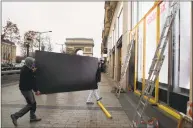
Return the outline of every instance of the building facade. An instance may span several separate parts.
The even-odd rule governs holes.
[[[131,51],[131,56],[127,71],[124,80],[122,84],[125,90],[132,89],[136,95],[140,95],[143,90],[144,90],[146,81],[148,77],[148,72],[157,46],[159,42],[160,37],[164,24],[169,13],[169,9],[171,5],[171,2],[120,2],[109,2],[105,2],[105,8],[104,29],[102,33],[103,42],[101,51],[103,51],[106,47],[107,51],[107,59],[108,73],[115,81],[119,82],[121,77],[121,73],[123,70],[123,66],[127,52],[127,48],[131,40],[136,40],[134,44]],[[155,85],[155,89],[153,95],[153,99],[150,100],[150,102],[155,103],[163,103],[172,108],[180,112],[186,113],[187,102],[189,101],[189,95],[192,95],[192,91],[190,91],[191,86],[192,87],[190,74],[190,69],[192,64],[190,64],[191,52],[190,46],[192,42],[192,37],[191,28],[192,24],[191,19],[192,15],[191,6],[191,2],[180,2],[180,9],[177,13],[171,31],[169,40],[165,52],[165,59],[162,66],[160,73],[159,78]],[[179,115],[173,115],[177,118],[179,118]],[[164,109],[163,105],[158,107]],[[176,99],[181,100],[177,103]],[[104,51],[101,56],[103,57]]]
[[[93,56],[93,51],[94,43],[93,39],[83,38],[66,38],[66,43],[65,41],[66,49],[66,53],[69,54],[76,54],[77,52],[77,51],[81,50],[83,51],[83,55],[88,56]]]
[[[1,39],[1,63],[15,63],[16,61],[16,47],[15,43],[12,42],[8,40],[5,40]]]

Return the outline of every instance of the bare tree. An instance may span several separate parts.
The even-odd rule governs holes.
[[[62,47],[60,51],[62,52],[60,53],[66,53],[66,51],[64,47],[63,48],[63,44],[62,43]]]
[[[26,57],[27,53],[32,52],[33,53],[34,48],[37,48],[38,46],[39,37],[37,32],[32,30],[28,30],[30,31],[25,32],[23,42],[22,40],[20,45],[21,49],[21,52],[24,57],[25,55]]]
[[[15,24],[9,20],[8,20],[6,24],[6,26],[4,26],[2,31],[1,38],[5,40],[8,40],[14,43],[20,43],[20,35],[19,30],[17,26],[17,24]]]
[[[41,45],[43,48],[43,50],[46,49],[46,51],[50,51],[50,53],[53,49],[53,47],[50,40],[50,37],[46,35],[47,36],[42,36],[40,37],[38,32],[30,30],[31,31],[27,31],[24,35],[24,40],[20,46],[21,46],[21,49],[22,55],[26,56],[27,54],[27,52],[31,52],[33,55],[34,49],[39,47],[39,43],[41,40]],[[29,47],[29,51],[27,51],[27,48],[25,42],[30,42]]]
[[[8,40],[14,43],[15,44],[19,44],[20,42],[20,36],[19,29],[17,25],[18,24],[13,23],[12,21],[8,20],[6,24],[7,25],[2,28],[3,29],[1,35],[1,39],[6,40]],[[13,60],[12,56],[13,58],[12,51],[12,43],[11,46],[11,53],[8,59],[9,63],[12,63],[12,58]]]
[[[53,46],[50,41],[49,43],[48,41],[47,51],[52,52],[53,50]]]
[[[27,31],[24,35],[24,41],[31,40],[31,42],[30,46],[37,47],[38,47],[38,45],[39,39],[40,41],[38,34],[39,36],[38,32],[30,30],[31,31]]]
[[[27,50],[25,46],[24,47],[24,42],[21,42],[20,45],[21,50],[20,48],[21,52],[21,53],[23,57],[26,57],[27,53]]]
[[[47,39],[47,43],[46,47],[47,51],[52,52],[53,50],[53,46],[51,42],[51,40],[49,36],[47,36],[46,39]]]
[[[53,45],[52,45],[50,37],[47,35],[46,36],[42,36],[41,39],[41,45],[45,47],[45,50],[51,52],[53,49]]]

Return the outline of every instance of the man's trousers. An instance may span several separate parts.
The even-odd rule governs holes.
[[[21,91],[21,92],[25,99],[27,103],[27,105],[19,111],[14,114],[15,117],[18,118],[22,117],[24,115],[30,111],[30,118],[35,118],[36,107],[36,103],[34,95],[32,91],[33,90],[29,91]]]

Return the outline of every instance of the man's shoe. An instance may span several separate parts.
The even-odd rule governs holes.
[[[97,101],[103,100],[102,99],[102,97],[100,97]]]
[[[30,122],[34,122],[41,121],[41,118],[34,117],[36,118],[30,118]]]
[[[91,104],[91,105],[95,103],[90,101],[89,101],[85,103],[87,104]]]
[[[15,127],[16,125],[17,127],[17,119],[13,113],[11,116],[12,121]]]

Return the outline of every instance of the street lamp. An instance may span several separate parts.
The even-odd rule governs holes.
[[[32,44],[32,39],[31,38],[27,38],[25,42],[24,43],[24,44],[27,49],[27,58],[29,55],[29,49],[31,42]]]
[[[41,51],[45,51],[45,46],[43,44],[41,47]]]
[[[41,34],[46,33],[53,32],[51,31],[45,31],[43,32],[37,32],[35,33],[39,33],[39,52],[40,50],[41,45],[40,47],[41,44],[41,37],[40,39],[41,35]]]

